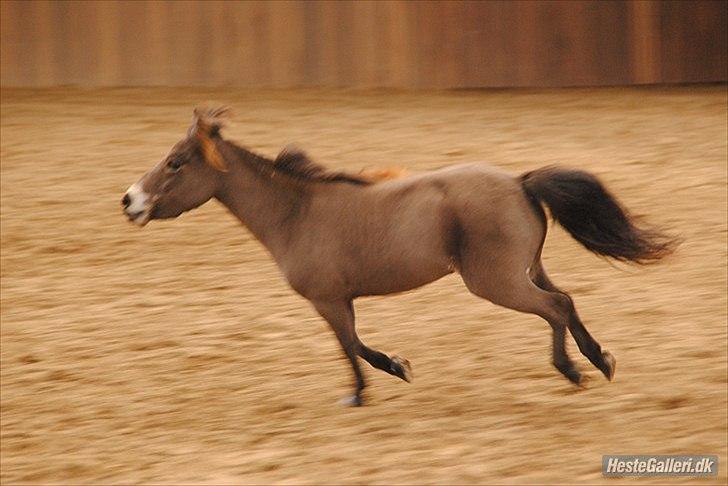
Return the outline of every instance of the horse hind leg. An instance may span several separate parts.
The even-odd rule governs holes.
[[[536,286],[544,290],[559,293],[566,297],[569,303],[568,310],[568,328],[576,342],[581,353],[611,381],[613,378],[616,366],[616,360],[610,352],[602,349],[600,345],[590,334],[583,324],[579,317],[572,300],[568,294],[557,287],[551,282],[546,273],[540,260],[531,267],[529,275]]]
[[[464,265],[461,274],[466,285],[472,293],[495,304],[521,312],[535,314],[547,321],[552,328],[552,364],[571,382],[578,385],[582,383],[582,376],[566,352],[565,339],[571,306],[570,299],[562,293],[546,290],[534,284],[526,273],[526,266],[514,265],[512,259],[502,258],[502,263],[491,257],[488,261],[474,267],[471,260],[469,265]],[[478,270],[488,268],[487,274]]]

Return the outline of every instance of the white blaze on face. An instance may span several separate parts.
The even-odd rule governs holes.
[[[149,218],[150,200],[149,195],[143,191],[141,186],[139,183],[135,183],[127,190],[126,194],[129,199],[129,205],[124,210],[128,217],[136,224],[142,226],[147,223]]]

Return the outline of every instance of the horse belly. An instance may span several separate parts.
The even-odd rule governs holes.
[[[385,295],[409,291],[425,285],[439,279],[448,274],[454,271],[446,266],[433,271],[424,271],[418,270],[414,272],[392,271],[385,271],[369,275],[357,282],[353,294],[355,296],[364,296]]]
[[[432,239],[432,234],[430,238],[420,239],[413,239],[406,245],[392,242],[388,245],[386,239],[375,245],[380,250],[368,258],[362,259],[355,273],[349,276],[348,280],[352,283],[355,295],[382,295],[407,291],[434,281],[454,271],[454,267],[450,259],[439,241]]]

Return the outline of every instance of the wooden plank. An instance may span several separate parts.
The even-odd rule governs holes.
[[[105,29],[111,30],[110,35],[103,34],[99,37],[112,37],[107,40],[110,59],[108,67],[114,71],[104,74],[110,78],[118,80],[113,84],[120,84],[136,86],[154,84],[154,70],[150,69],[155,49],[151,46],[152,42],[151,33],[157,31],[159,25],[150,25],[147,20],[148,7],[145,2],[108,2],[100,3],[107,19]]]
[[[376,33],[376,2],[365,0],[354,2],[347,2],[344,7],[348,9],[349,29],[348,34],[352,39],[349,57],[353,60],[350,86],[361,87],[373,86],[376,84],[377,64],[376,50],[377,46],[375,37]]]
[[[168,40],[170,27],[168,2],[156,1],[144,2],[144,22],[145,38],[148,43],[146,57],[146,72],[149,85],[168,85],[171,78],[171,52]]]
[[[313,69],[316,74],[310,78],[309,85],[324,86],[339,86],[341,81],[339,60],[338,55],[339,50],[337,40],[341,27],[338,12],[339,7],[338,2],[322,1],[312,2],[312,6],[316,13],[316,23],[307,27],[307,36],[317,40],[311,47],[311,53],[306,55],[313,64]]]
[[[269,14],[268,20],[269,38],[271,45],[270,55],[271,83],[272,87],[290,87],[302,84],[302,77],[305,61],[304,48],[305,30],[303,25],[304,13],[304,6],[302,2],[288,1],[280,1],[267,3]]]
[[[631,48],[629,29],[630,12],[628,3],[620,1],[611,1],[609,2],[591,2],[587,4],[590,10],[589,20],[590,24],[586,32],[586,37],[591,45],[590,78],[584,81],[579,82],[575,85],[623,85],[632,83]]]
[[[651,0],[637,0],[630,3],[629,30],[629,35],[632,46],[630,50],[630,66],[632,77],[632,82],[639,84],[646,84],[658,82],[660,78],[660,30],[659,7],[658,2]]]
[[[417,85],[415,70],[417,66],[415,59],[416,39],[417,32],[413,6],[410,2],[396,1],[391,4],[388,26],[391,43],[391,49],[388,61],[389,81],[387,85],[393,87],[408,87]]]
[[[224,10],[229,22],[225,24],[224,29],[226,41],[228,48],[226,59],[227,68],[231,83],[235,86],[270,86],[271,82],[270,43],[268,28],[269,11],[266,5],[258,2],[225,2]]]
[[[466,61],[460,69],[460,81],[453,81],[462,87],[495,86],[506,86],[516,78],[518,62],[517,53],[517,38],[524,39],[519,31],[522,30],[518,13],[520,5],[500,2],[468,2],[464,8],[463,28],[459,29],[463,34],[459,40],[463,44],[462,57]]]
[[[414,48],[411,52],[414,65],[413,77],[408,85],[418,88],[427,87],[434,78],[437,60],[435,32],[437,9],[437,2],[416,1],[409,4],[411,15],[411,42]]]
[[[322,48],[323,40],[322,36],[320,32],[321,26],[321,14],[320,3],[311,1],[304,4],[303,9],[304,43],[303,64],[303,77],[305,86],[315,86],[321,84],[321,57],[320,52]]]
[[[23,56],[24,44],[26,37],[23,31],[26,27],[21,17],[23,6],[19,1],[5,1],[0,3],[0,71],[4,83],[11,85],[33,84],[37,81],[30,70],[30,63],[27,56]]]
[[[539,66],[543,53],[540,49],[542,34],[539,22],[539,2],[519,2],[514,5],[517,29],[512,33],[515,37],[514,62],[516,66],[516,73],[511,83],[515,86],[528,86],[540,77]]]

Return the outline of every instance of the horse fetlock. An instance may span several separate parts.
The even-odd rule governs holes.
[[[392,374],[398,377],[407,382],[411,382],[413,378],[412,368],[410,363],[408,359],[395,355],[391,357],[390,370]]]

